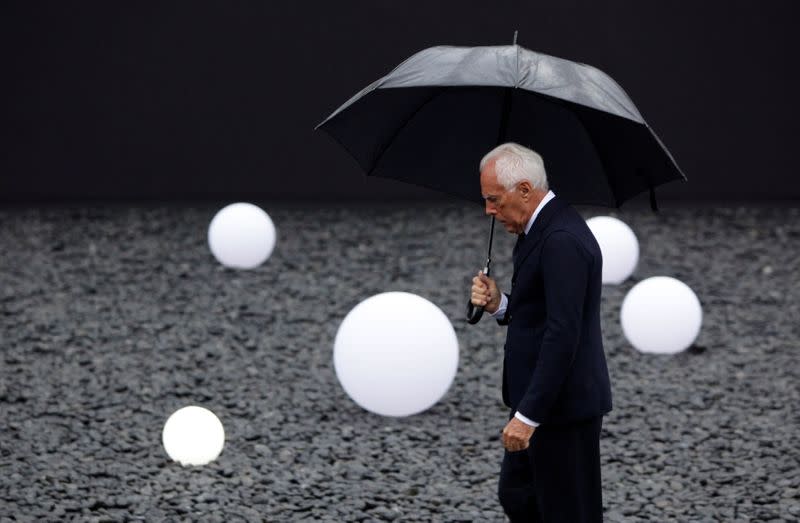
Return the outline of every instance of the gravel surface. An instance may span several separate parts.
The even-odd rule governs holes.
[[[476,206],[449,203],[414,206],[262,205],[274,219],[280,239],[271,260],[254,271],[233,271],[216,264],[206,244],[206,229],[218,206],[0,208],[0,516],[1,520],[396,521],[503,521],[495,493],[501,455],[500,431],[508,415],[499,395],[504,330],[487,320],[471,327],[462,319],[470,277],[483,265],[488,222]],[[658,215],[636,209],[613,212],[633,227],[641,242],[641,261],[633,277],[622,286],[604,288],[604,335],[614,394],[614,411],[605,418],[602,443],[605,517],[610,522],[800,521],[800,364],[800,207],[671,207]],[[388,290],[412,291],[436,303],[453,321],[461,347],[458,376],[444,399],[425,413],[404,419],[382,418],[359,409],[339,387],[332,367],[332,345],[340,321],[361,299]],[[679,278],[695,290],[704,308],[704,326],[694,348],[676,356],[640,355],[623,337],[618,314],[624,295],[638,280],[659,274]],[[206,467],[184,468],[169,461],[161,445],[161,428],[171,412],[190,403],[205,406],[218,414],[226,429],[226,445],[219,459]],[[495,276],[507,284],[510,274],[511,235],[496,237]],[[581,209],[587,218],[600,212]]]

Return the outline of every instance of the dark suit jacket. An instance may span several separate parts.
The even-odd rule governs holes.
[[[504,355],[503,398],[506,405],[538,423],[565,423],[605,414],[611,410],[611,392],[600,327],[600,309],[602,278],[602,256],[599,246],[583,218],[565,202],[556,197],[543,207],[518,250],[506,314],[498,323],[508,326]]]

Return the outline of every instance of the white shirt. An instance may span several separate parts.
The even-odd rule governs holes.
[[[555,197],[554,191],[548,191],[533,213],[525,228],[525,234],[527,235],[531,229],[534,222],[540,212],[547,203]],[[505,294],[501,293],[501,302],[497,310],[493,313],[490,314],[496,318],[502,318],[505,314],[508,304],[508,299]],[[515,418],[530,426],[538,427],[539,423],[529,419],[517,411],[515,414]]]

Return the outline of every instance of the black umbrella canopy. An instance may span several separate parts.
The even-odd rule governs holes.
[[[685,176],[621,87],[602,71],[586,65],[530,51],[517,45],[484,47],[433,47],[415,54],[385,76],[362,90],[319,125],[351,154],[367,174],[404,181],[475,201],[482,202],[477,171],[481,157],[495,146],[506,141],[518,142],[542,154],[551,186],[556,194],[572,203],[617,207],[637,194],[673,180],[685,180]]]

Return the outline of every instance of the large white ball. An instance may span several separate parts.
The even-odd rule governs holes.
[[[630,343],[638,350],[645,353],[672,354],[683,351],[692,345],[699,334],[702,322],[702,307],[696,295],[689,286],[674,278],[661,276],[648,278],[635,285],[624,298],[621,309],[621,321],[623,332]]]
[[[168,419],[163,428],[162,435],[162,442],[165,450],[171,459],[183,465],[206,465],[218,457],[223,449],[225,437],[223,425],[214,413],[207,409],[197,406],[187,406],[176,411]]]
[[[223,208],[216,214],[209,225],[208,236],[209,245],[212,253],[219,262],[227,267],[239,269],[252,269],[264,263],[269,257],[274,249],[276,238],[276,231],[273,223],[268,214],[258,207],[248,203],[234,203]]]
[[[334,345],[334,363],[336,374],[346,393],[359,405],[368,411],[387,416],[408,416],[424,411],[441,399],[450,387],[457,370],[459,349],[456,334],[448,318],[437,306],[420,296],[403,292],[388,292],[373,296],[361,302],[349,312],[338,329]]]
[[[639,255],[639,243],[632,229],[622,221],[616,218],[607,216],[599,216],[587,220],[587,224],[598,242],[603,257],[602,280],[603,284],[620,284],[630,276],[637,266]]]

